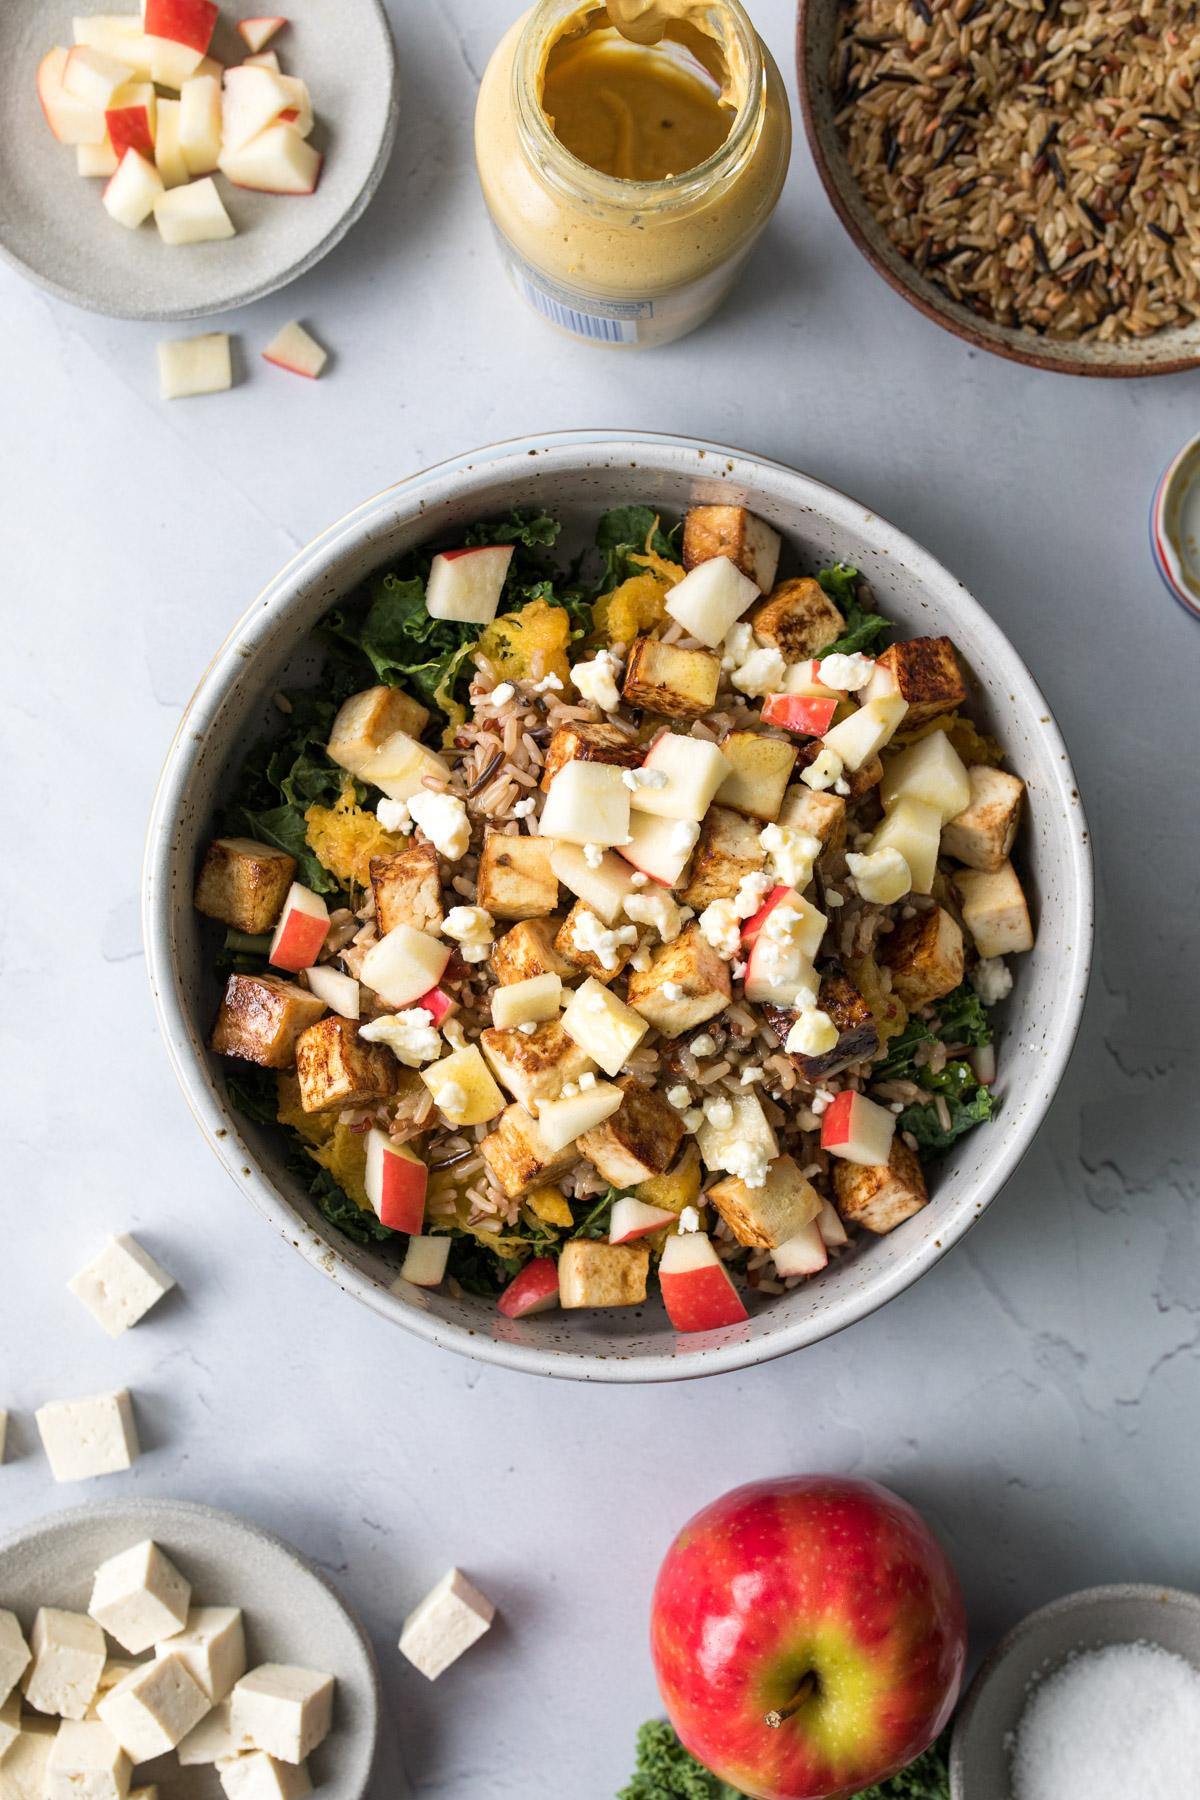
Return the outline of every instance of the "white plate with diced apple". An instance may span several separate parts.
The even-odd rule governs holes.
[[[63,1791],[121,1794],[156,1788],[158,1800],[289,1800],[312,1791],[334,1800],[362,1800],[374,1759],[380,1708],[378,1673],[367,1636],[325,1578],[287,1544],[253,1524],[207,1506],[172,1500],[132,1500],[72,1509],[23,1528],[0,1542],[0,1783],[11,1776],[13,1794],[39,1793],[38,1772],[52,1767]]]
[[[192,703],[165,768],[151,823],[144,899],[150,973],[167,1045],[192,1107],[225,1165],[280,1231],[347,1290],[435,1343],[523,1369],[587,1379],[655,1380],[739,1367],[828,1336],[908,1286],[963,1234],[1016,1166],[1054,1095],[1082,1012],[1091,935],[1090,850],[1066,754],[1039,690],[996,626],[933,559],[861,505],[779,464],[652,434],[581,433],[494,447],[414,477],[369,503],[301,553],[234,630]]]
[[[140,15],[136,0],[8,0],[0,10],[0,100],[7,126],[0,149],[0,254],[39,284],[76,305],[130,319],[185,320],[232,309],[278,289],[325,256],[359,217],[377,187],[391,150],[396,124],[395,57],[380,0],[298,0],[287,16],[255,17],[249,7],[218,7],[214,0],[143,0]]]

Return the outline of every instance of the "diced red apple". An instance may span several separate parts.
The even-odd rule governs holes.
[[[688,823],[641,813],[631,813],[629,823],[629,840],[616,845],[617,852],[636,869],[669,888],[677,884],[691,858],[695,840],[685,842],[686,834],[680,828]]]
[[[131,229],[136,229],[150,216],[156,202],[166,190],[156,167],[134,149],[127,149],[104,191],[102,199],[105,208],[113,219]]]
[[[734,1284],[706,1234],[698,1232],[671,1236],[667,1239],[659,1267],[660,1288],[668,1317],[675,1330],[686,1333],[711,1330],[743,1322],[749,1316]]]
[[[458,1010],[458,1003],[441,988],[435,986],[418,998],[415,1005],[430,1012],[433,1026],[439,1028],[445,1019]]]
[[[810,1221],[782,1244],[773,1249],[772,1256],[778,1274],[783,1278],[816,1274],[828,1264],[828,1251],[817,1221]]]
[[[559,1286],[557,1265],[551,1258],[538,1258],[526,1264],[505,1289],[497,1301],[498,1310],[510,1318],[518,1318],[552,1309],[559,1304]]]
[[[115,91],[105,112],[107,131],[118,157],[131,148],[150,161],[154,160],[157,105],[157,97],[153,85],[148,83],[130,83]]]
[[[310,991],[333,1011],[348,1019],[358,1020],[361,1012],[360,984],[354,978],[327,965],[316,965],[307,969],[306,978]]]
[[[304,81],[296,77],[280,73],[279,78],[289,97],[289,106],[279,115],[282,122],[291,123],[301,138],[307,138],[312,132],[315,120],[309,91]]]
[[[669,1210],[653,1206],[631,1196],[624,1196],[614,1203],[610,1217],[609,1244],[626,1243],[652,1234],[676,1223],[677,1215]]]
[[[231,152],[222,151],[219,167],[233,185],[247,189],[285,195],[309,195],[316,191],[323,158],[290,125],[279,123],[269,127],[239,150]],[[248,71],[266,75],[267,71]]]
[[[114,92],[134,79],[133,71],[130,66],[90,46],[77,45],[68,52],[61,82],[66,93],[92,107],[106,108]]]
[[[73,19],[74,43],[95,49],[128,67],[133,80],[151,80],[151,46],[143,31],[140,17],[127,15],[92,15]]]
[[[284,326],[262,354],[264,359],[276,366],[310,379],[319,378],[327,360],[327,353],[297,321]]]
[[[426,1288],[435,1288],[444,1280],[452,1239],[447,1235],[428,1236],[413,1233],[410,1238],[400,1269],[400,1277],[414,1285]]]
[[[197,51],[202,55],[207,52],[217,23],[219,9],[214,0],[146,0],[143,16],[143,30],[149,36],[170,39]]]
[[[399,924],[368,950],[362,958],[360,970],[362,980],[390,1006],[400,1009],[414,1005],[423,994],[439,983],[450,959],[451,946],[441,940],[405,924]]]
[[[206,177],[170,190],[157,201],[154,210],[156,223],[164,243],[175,246],[229,238],[235,235],[235,228],[225,209],[212,177]]]
[[[830,728],[838,703],[836,697],[824,698],[778,693],[767,694],[763,702],[761,715],[764,723],[774,725],[800,736],[821,737]]]
[[[824,1150],[847,1161],[866,1166],[879,1167],[888,1165],[896,1124],[896,1115],[865,1096],[851,1090],[842,1090],[829,1105],[821,1118],[821,1145]]]
[[[843,1248],[850,1240],[840,1217],[832,1203],[827,1200],[822,1202],[822,1208],[815,1223],[827,1248]]]
[[[67,92],[64,85],[65,72],[70,52],[61,46],[49,51],[42,59],[37,70],[36,83],[39,99],[48,124],[59,142],[72,145],[99,145],[106,137],[104,110],[101,106],[88,103]]]
[[[720,646],[732,625],[761,596],[758,586],[738,569],[730,557],[717,556],[698,564],[668,593],[665,603],[667,613],[703,644],[714,649]]]
[[[789,666],[786,672],[782,690],[785,694],[812,698],[839,699],[839,691],[831,688],[820,679],[820,660],[810,658]]]
[[[184,83],[180,96],[179,137],[182,154],[191,175],[209,174],[217,168],[221,152],[221,92],[219,82],[212,76],[198,76]]]
[[[811,957],[806,955],[801,945],[776,946],[761,934],[747,954],[744,981],[744,997],[753,1004],[771,1004],[782,1007],[794,1007],[799,995],[817,989],[818,983]]]
[[[425,594],[426,609],[430,617],[458,622],[486,624],[494,620],[513,553],[512,545],[490,545],[462,548],[440,553],[433,558]]]
[[[242,66],[225,70],[222,98],[222,155],[229,155],[240,151],[276,120],[289,103],[289,96],[278,76],[268,69]]]
[[[186,340],[171,340],[160,342],[157,348],[161,397],[166,400],[205,395],[226,391],[234,385],[229,334],[213,333]]]
[[[797,902],[800,898],[794,890],[784,885],[778,885],[771,890],[758,910],[743,922],[741,929],[742,942],[745,947],[753,946],[771,912],[786,898]]]
[[[237,29],[250,50],[255,53],[261,52],[269,41],[288,21],[283,17],[260,17],[238,21]]]
[[[374,1127],[367,1135],[365,1185],[367,1196],[381,1223],[391,1229],[419,1235],[424,1218],[428,1175],[428,1166],[405,1145],[394,1143],[385,1131]]]
[[[328,935],[329,925],[328,909],[323,899],[301,883],[293,882],[286,899],[268,951],[268,961],[274,966],[296,973],[309,968],[315,963]]]
[[[147,37],[145,41],[149,52],[151,78],[155,83],[180,92],[184,83],[198,74],[208,60],[200,52],[172,40],[156,37]]]
[[[159,99],[157,109],[157,125],[155,147],[155,163],[167,189],[185,186],[190,181],[190,174],[179,140],[181,102]]]
[[[716,744],[706,740],[666,731],[654,741],[644,758],[643,768],[666,777],[660,786],[637,786],[632,794],[631,806],[634,811],[670,819],[696,822],[702,820],[718,790],[731,772],[731,765]]]
[[[616,765],[576,758],[562,765],[554,774],[540,820],[540,835],[579,845],[620,846],[628,839],[631,829],[630,794],[622,779],[622,770]]]
[[[76,145],[77,173],[84,178],[108,177],[116,173],[118,161],[110,140],[106,137],[102,143],[95,145]]]
[[[257,54],[245,57],[240,66],[245,67],[260,67],[269,69],[277,75],[281,74],[281,67],[277,53],[268,50]]]

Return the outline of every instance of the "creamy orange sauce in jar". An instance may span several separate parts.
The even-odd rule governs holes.
[[[587,341],[634,347],[668,342],[699,325],[724,298],[779,198],[790,154],[790,116],[780,74],[737,0],[542,0],[507,32],[484,72],[476,115],[476,154],[480,181],[507,265],[519,292],[549,321]]]

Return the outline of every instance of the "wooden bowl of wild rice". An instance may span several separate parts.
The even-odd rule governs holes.
[[[1200,73],[1200,21],[1191,5],[1150,0],[1139,8],[1082,0],[798,0],[798,82],[808,140],[822,181],[843,224],[876,271],[925,315],[976,346],[1037,368],[1082,375],[1125,377],[1178,372],[1200,365],[1200,116],[1192,83]]]

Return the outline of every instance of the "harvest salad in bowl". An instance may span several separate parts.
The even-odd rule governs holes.
[[[225,1063],[228,1097],[244,1114],[289,1133],[292,1162],[327,1219],[358,1242],[394,1240],[403,1281],[490,1297],[510,1319],[550,1308],[639,1307],[654,1272],[671,1327],[685,1333],[740,1324],[748,1303],[813,1277],[864,1234],[887,1234],[925,1207],[930,1163],[994,1110],[991,1008],[1013,985],[1007,957],[1033,947],[1031,915],[1011,858],[1026,788],[965,711],[969,691],[950,638],[896,641],[866,582],[847,564],[780,576],[781,537],[743,506],[700,504],[675,522],[632,504],[598,519],[595,557],[561,565],[555,519],[526,512],[408,555],[324,616],[317,682],[276,694],[279,729],[245,756],[199,867],[194,904],[226,930],[212,945],[224,986],[210,1047]]]

